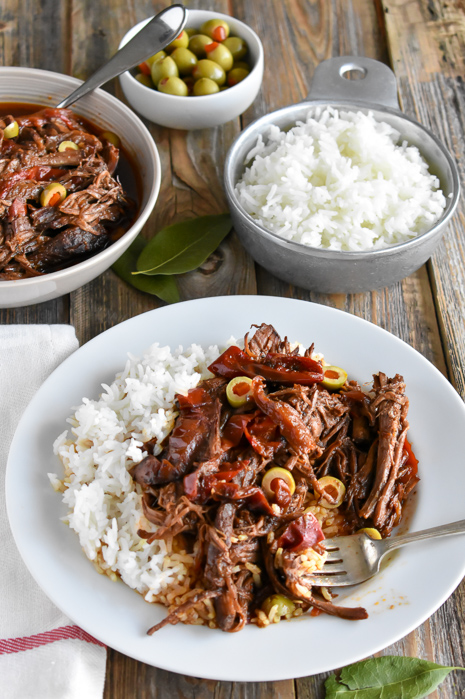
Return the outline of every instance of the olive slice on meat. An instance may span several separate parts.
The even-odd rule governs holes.
[[[341,388],[346,383],[347,379],[347,374],[342,368],[335,366],[330,366],[328,365],[323,367],[324,375],[321,385],[328,389],[337,390]]]
[[[226,397],[231,406],[236,408],[245,405],[251,396],[252,381],[249,377],[243,376],[233,378],[227,385],[226,390]]]
[[[75,143],[71,141],[67,140],[68,141],[63,141],[59,144],[58,149],[59,152],[64,152],[67,150],[79,150],[79,146]]]
[[[295,482],[293,476],[287,469],[279,467],[273,467],[265,473],[262,480],[261,487],[268,499],[272,498],[275,494],[275,490],[273,487],[273,481],[277,479],[283,480],[289,488],[291,497],[295,491]]]
[[[262,611],[268,616],[272,615],[271,618],[277,621],[282,617],[292,614],[295,610],[296,606],[292,600],[281,594],[274,594],[265,599],[261,606]]]
[[[66,198],[67,194],[67,190],[59,183],[51,183],[45,187],[40,196],[40,202],[42,206],[56,206],[62,202]]]
[[[318,504],[328,509],[333,509],[339,507],[342,503],[344,499],[346,490],[345,485],[337,478],[330,476],[324,476],[317,481],[323,493],[318,503]],[[331,502],[324,497],[325,491],[334,502]]]
[[[371,538],[377,540],[381,540],[382,538],[380,532],[375,528],[361,528],[356,532],[357,534],[361,533],[365,533],[366,534]]]
[[[17,121],[13,121],[4,128],[3,131],[4,137],[10,139],[17,137],[19,133],[19,127]]]
[[[101,135],[101,137],[116,147],[119,148],[121,143],[119,137],[114,133],[110,131],[104,131]]]

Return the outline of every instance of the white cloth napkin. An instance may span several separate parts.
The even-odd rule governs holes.
[[[5,473],[8,451],[17,424],[28,403],[47,376],[78,346],[73,327],[64,325],[0,326],[0,562],[0,699],[101,699],[104,685],[106,656],[106,648],[93,639],[59,611],[36,584],[19,555],[9,528],[5,503]]]

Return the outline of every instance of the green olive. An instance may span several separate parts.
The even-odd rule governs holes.
[[[152,88],[154,88],[154,85],[150,76],[142,73],[138,73],[135,77],[139,82],[147,87]]]
[[[189,36],[184,29],[177,38],[166,47],[166,50],[169,54],[177,48],[187,48],[189,43]]]
[[[226,390],[226,396],[228,401],[232,407],[240,407],[246,404],[251,394],[252,380],[246,376],[234,377],[227,385]],[[217,92],[219,89],[216,83],[212,83],[218,88],[213,92]],[[200,94],[209,94],[204,92]]]
[[[185,28],[185,30],[184,30],[187,34],[189,38],[196,34],[198,34],[198,30],[194,28]]]
[[[228,74],[228,85],[231,87],[237,84],[246,78],[249,74],[249,70],[242,68],[233,68]]]
[[[189,49],[185,48],[176,48],[171,55],[171,57],[175,62],[178,68],[180,75],[187,75],[191,74],[198,61],[197,57]]]
[[[342,503],[345,497],[346,489],[341,480],[331,476],[324,476],[317,481],[323,493],[318,504],[328,509],[333,509],[339,507]],[[324,495],[325,491],[335,501],[331,503],[325,499]]]
[[[158,84],[158,90],[163,93],[180,96],[188,96],[188,87],[181,78],[174,76],[170,76],[161,79]]]
[[[380,533],[377,529],[373,528],[364,528],[357,530],[357,534],[361,533],[365,533],[366,534],[371,538],[377,540],[381,540],[382,538]]]
[[[58,152],[64,152],[67,150],[79,150],[79,146],[75,143],[71,141],[67,140],[68,141],[63,141],[59,144],[58,148]]]
[[[59,204],[66,198],[67,194],[67,190],[59,183],[51,183],[45,187],[40,196],[40,202],[42,206],[55,206]]]
[[[268,615],[273,607],[277,606],[275,614],[275,619],[276,617],[280,618],[288,614],[292,614],[295,610],[295,605],[293,601],[283,595],[279,594],[275,594],[265,599],[265,600],[262,604],[261,609]]]
[[[17,121],[13,121],[5,127],[3,131],[3,134],[5,138],[9,139],[17,137],[19,133],[19,127]]]
[[[320,384],[326,388],[336,390],[340,389],[346,383],[347,379],[347,374],[344,370],[339,367],[326,365],[328,366],[323,366],[324,378]]]
[[[226,74],[222,67],[213,61],[206,59],[202,59],[197,64],[192,73],[194,79],[198,80],[204,77],[212,80],[220,86],[224,84],[226,79]]]
[[[221,42],[225,40],[229,35],[230,31],[229,26],[224,20],[218,19],[212,19],[205,22],[201,27],[201,33],[206,35],[215,41]]]
[[[116,147],[120,147],[121,143],[120,139],[116,133],[109,131],[105,131],[101,133],[101,138],[105,139],[106,140]]]
[[[213,42],[205,46],[206,51],[208,59],[213,61],[218,64],[222,67],[225,72],[230,71],[233,65],[233,57],[230,51],[222,44],[217,42]]]
[[[295,481],[290,471],[287,469],[279,467],[273,467],[266,472],[262,480],[261,487],[268,499],[272,499],[275,494],[275,490],[271,487],[274,480],[280,479],[284,481],[289,488],[291,496],[295,491]]]
[[[220,90],[217,83],[212,80],[208,78],[201,78],[194,82],[193,89],[193,96],[200,96],[212,94],[219,92]]]
[[[179,77],[179,72],[177,66],[175,62],[170,56],[166,56],[166,57],[159,59],[154,63],[152,65],[151,69],[151,73],[152,81],[156,87],[162,78],[169,77]]]
[[[151,67],[153,63],[162,58],[166,57],[167,55],[165,51],[161,50],[149,58],[144,62],[150,67]]]
[[[233,69],[239,68],[247,71],[250,72],[250,67],[248,63],[244,61],[235,61],[233,65]]]
[[[211,43],[212,41],[210,37],[202,34],[196,34],[190,38],[188,49],[192,52],[199,58],[204,58],[206,54],[205,47],[206,45]]]
[[[231,53],[233,57],[234,61],[238,61],[245,56],[248,50],[247,43],[242,39],[238,37],[230,37],[224,40],[223,45],[227,47]]]

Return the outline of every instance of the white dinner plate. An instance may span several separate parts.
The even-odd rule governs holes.
[[[271,322],[280,333],[324,353],[327,362],[346,368],[350,377],[364,383],[380,370],[392,376],[399,372],[405,377],[410,404],[410,438],[419,461],[420,481],[408,525],[411,532],[464,518],[465,474],[463,448],[465,408],[459,396],[444,377],[420,354],[391,334],[359,318],[325,306],[285,298],[234,296],[195,300],[155,310],[123,322],[93,339],[63,362],[43,384],[24,413],[14,437],[8,461],[6,488],[8,514],[17,546],[36,581],[60,609],[95,638],[129,656],[157,667],[203,678],[236,681],[271,681],[320,673],[355,662],[395,642],[427,619],[450,595],[465,574],[465,547],[450,539],[422,542],[402,549],[384,571],[367,583],[341,593],[336,603],[367,608],[369,619],[355,622],[327,616],[305,617],[259,629],[252,625],[235,634],[180,624],[168,627],[148,638],[146,630],[165,616],[166,611],[158,605],[150,605],[130,588],[97,573],[80,548],[77,536],[59,520],[66,512],[60,496],[52,490],[46,472],[60,472],[60,464],[52,451],[52,442],[66,427],[66,419],[84,396],[98,398],[101,382],[111,383],[113,376],[124,367],[128,352],[139,356],[152,342],[186,347],[193,342],[206,345],[226,342],[231,335],[241,338],[253,323]]]

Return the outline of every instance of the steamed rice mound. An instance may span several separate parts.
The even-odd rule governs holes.
[[[376,121],[371,113],[353,112],[317,108],[309,112],[305,122],[299,122],[288,131],[282,131],[276,126],[270,126],[264,137],[260,135],[255,146],[247,156],[246,163],[250,163],[234,189],[239,202],[247,213],[266,229],[286,239],[312,247],[341,251],[359,251],[383,248],[406,241],[427,231],[439,220],[446,206],[446,201],[438,179],[428,171],[428,166],[417,148],[400,141],[400,134],[387,123]]]
[[[102,384],[103,392],[98,400],[85,399],[68,420],[72,429],[60,435],[53,446],[63,465],[66,475],[62,480],[55,474],[48,474],[53,486],[63,492],[63,500],[70,511],[64,521],[78,534],[82,549],[99,571],[114,579],[120,578],[149,602],[159,601],[168,606],[189,593],[191,586],[190,574],[193,563],[193,557],[170,542],[156,540],[151,544],[137,535],[138,530],[155,531],[155,527],[145,519],[137,487],[128,471],[146,455],[143,443],[156,437],[159,444],[172,430],[176,418],[175,397],[177,393],[185,394],[203,378],[210,376],[207,367],[219,353],[217,345],[206,349],[194,344],[185,351],[180,347],[176,350],[153,344],[142,358],[130,356],[125,368],[109,386]],[[156,447],[153,453],[160,453],[161,447]]]

